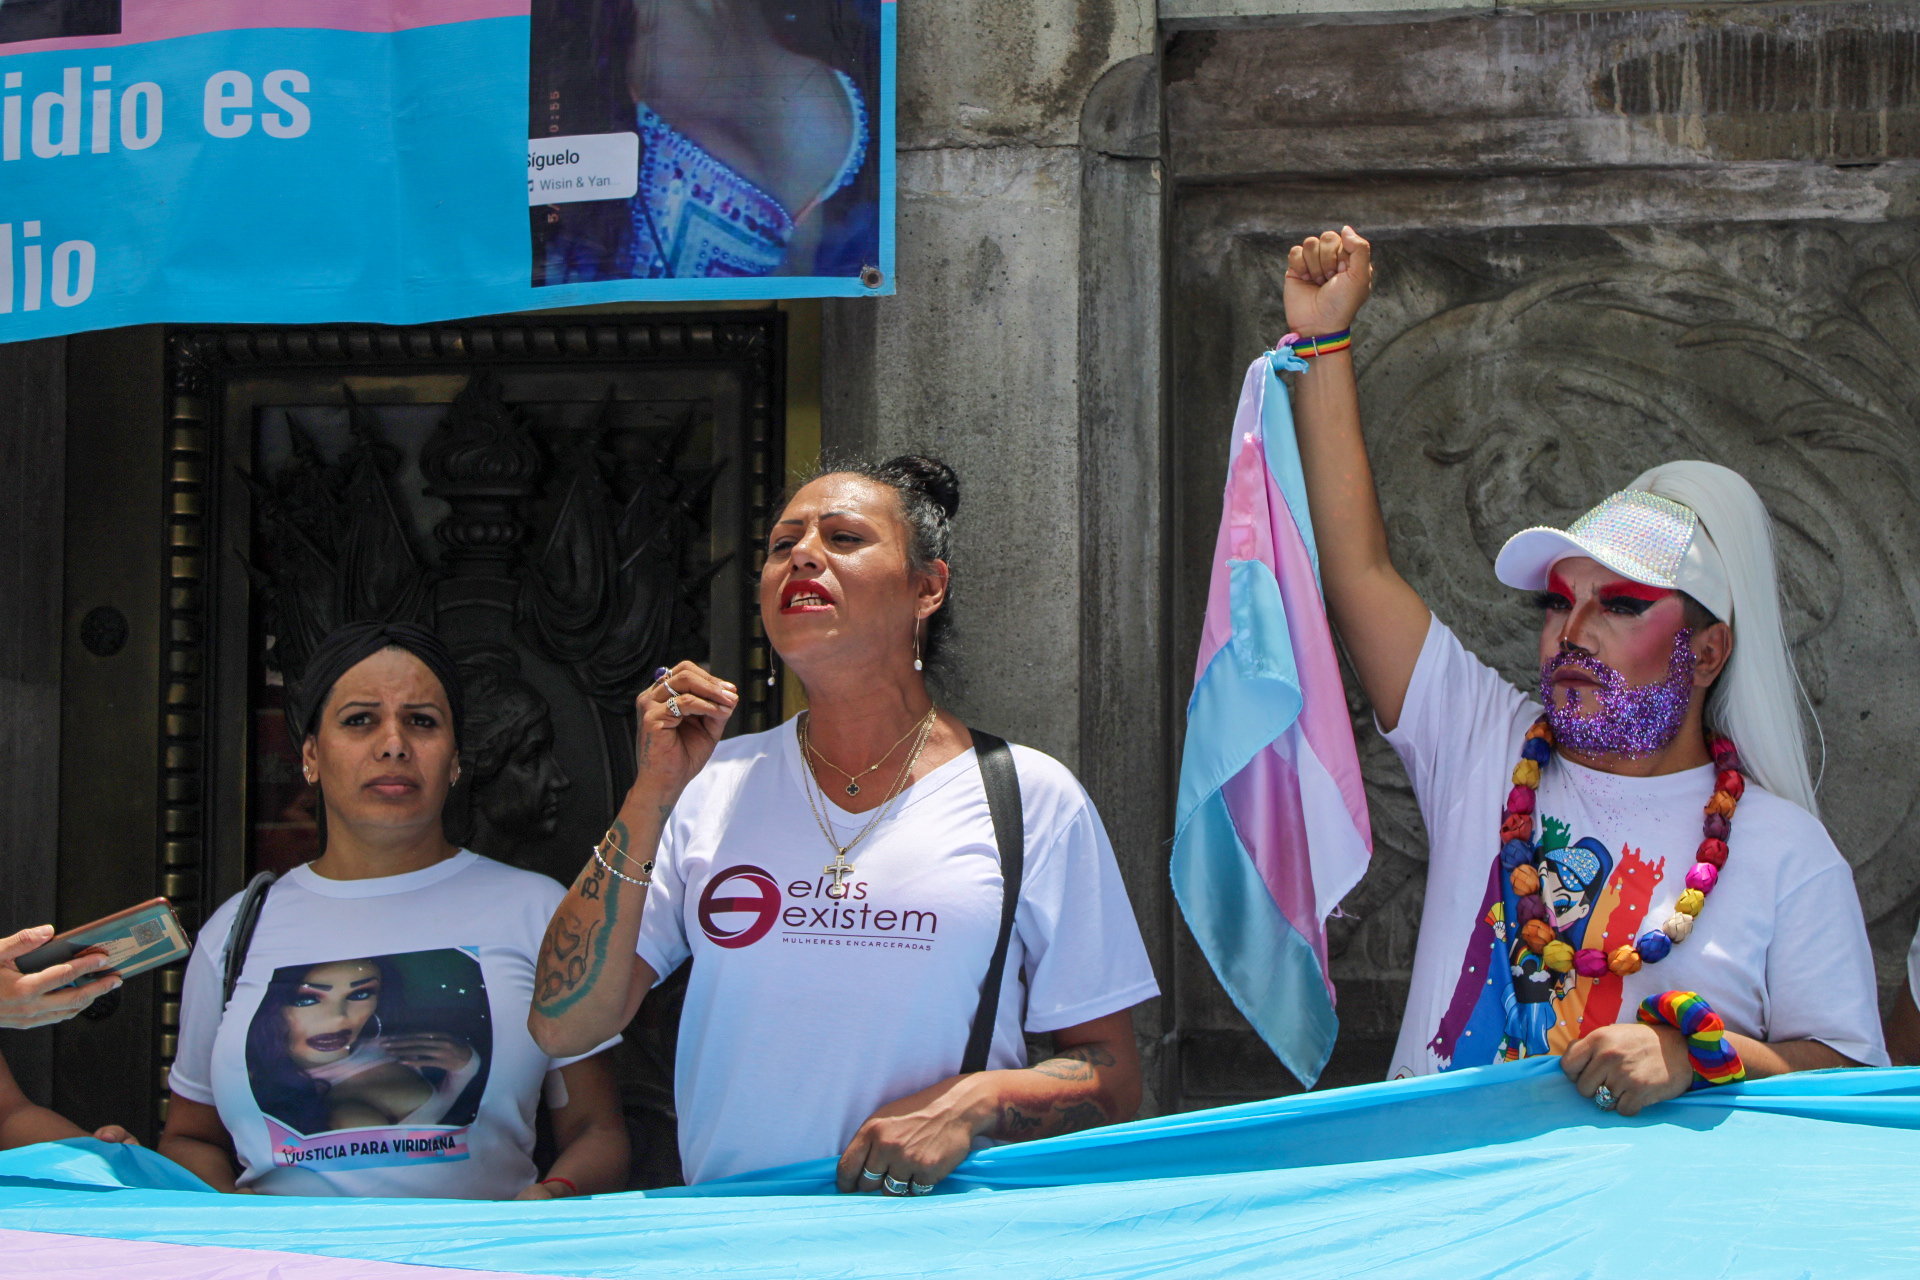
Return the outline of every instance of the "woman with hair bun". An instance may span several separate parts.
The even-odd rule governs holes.
[[[681,1020],[676,1079],[683,1171],[689,1183],[835,1156],[842,1191],[926,1194],[977,1145],[1047,1136],[1131,1118],[1140,1101],[1140,1071],[1129,1009],[1158,992],[1104,829],[1087,796],[1066,768],[1041,753],[974,732],[932,700],[924,676],[949,624],[950,544],[960,485],[948,465],[912,456],[836,467],[797,489],[771,530],[759,593],[768,641],[805,688],[809,710],[775,730],[718,741],[738,696],[733,686],[684,661],[645,695],[638,777],[618,820],[558,910],[544,942],[530,1028],[547,1053],[569,1055],[619,1032],[650,989],[691,956],[695,960]],[[1022,1032],[1053,1033],[1055,1056],[1029,1065]]]

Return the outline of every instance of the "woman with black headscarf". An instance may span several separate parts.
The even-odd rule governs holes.
[[[287,702],[290,728],[320,799],[322,854],[276,882],[264,900],[232,993],[223,990],[224,954],[240,899],[230,900],[210,917],[187,969],[179,1048],[161,1151],[217,1188],[274,1194],[537,1198],[615,1190],[624,1184],[628,1149],[614,1083],[599,1046],[578,1057],[552,1059],[536,1046],[525,1028],[539,939],[563,891],[551,880],[454,847],[443,834],[442,810],[459,773],[465,695],[453,657],[436,635],[416,625],[363,622],[337,629],[317,647]],[[542,1179],[532,1159],[535,1111],[544,1084],[560,1154]]]

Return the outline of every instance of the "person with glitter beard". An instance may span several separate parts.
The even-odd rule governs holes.
[[[1821,823],[1806,749],[1811,723],[1782,625],[1770,520],[1754,488],[1734,470],[1702,461],[1675,461],[1645,471],[1565,528],[1529,527],[1509,538],[1491,568],[1500,584],[1532,593],[1541,613],[1537,684],[1521,690],[1471,654],[1394,568],[1362,432],[1349,328],[1371,291],[1371,246],[1350,227],[1293,246],[1284,285],[1290,347],[1309,361],[1296,386],[1296,422],[1327,607],[1384,735],[1406,764],[1430,837],[1430,861],[1411,990],[1390,1073],[1397,1078],[1556,1053],[1578,1093],[1626,1116],[1691,1089],[1812,1068],[1886,1064],[1871,953],[1850,869]]]

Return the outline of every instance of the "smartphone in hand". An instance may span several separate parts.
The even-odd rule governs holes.
[[[166,897],[159,897],[59,934],[41,946],[17,958],[14,962],[20,973],[32,974],[87,953],[102,953],[108,958],[106,967],[125,979],[172,962],[187,955],[192,945]],[[81,981],[95,979],[99,973],[86,974]]]

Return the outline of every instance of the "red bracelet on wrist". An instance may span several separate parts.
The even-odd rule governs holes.
[[[569,1195],[578,1196],[579,1192],[577,1186],[564,1177],[550,1176],[541,1180],[540,1185],[544,1186],[553,1183],[557,1183],[566,1187]]]

